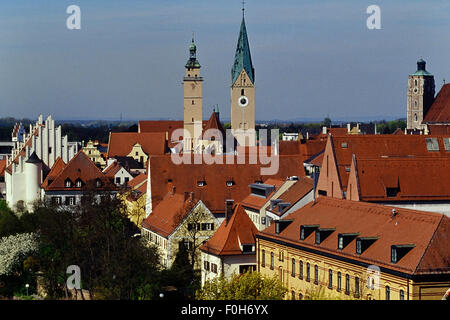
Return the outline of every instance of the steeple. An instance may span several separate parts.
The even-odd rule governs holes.
[[[196,46],[194,40],[194,34],[192,37],[192,41],[189,47],[189,59],[187,62],[185,67],[188,68],[199,68],[201,67],[196,57]]]
[[[235,56],[234,63],[232,69],[232,85],[235,83],[243,68],[248,75],[253,84],[254,82],[254,69],[252,63],[249,44],[246,30],[244,12],[245,12],[243,7],[243,14],[237,46]]]

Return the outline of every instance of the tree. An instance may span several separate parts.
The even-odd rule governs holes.
[[[228,280],[222,276],[206,281],[202,289],[198,290],[196,294],[196,299],[201,300],[281,300],[285,297],[287,290],[276,276],[269,278],[265,278],[258,272],[249,270],[245,273],[240,275],[235,274]]]
[[[327,127],[331,127],[332,122],[330,118],[329,117],[325,117],[323,121],[322,120],[322,125]]]
[[[155,247],[146,245],[145,241],[133,236],[139,231],[134,224],[127,218],[126,213],[121,201],[116,197],[108,192],[102,193],[87,191],[83,194],[82,203],[75,207],[54,206],[49,203],[45,203],[36,211],[40,218],[39,228],[40,240],[39,263],[43,276],[45,290],[51,298],[60,298],[68,295],[65,286],[66,276],[66,270],[69,265],[76,265],[80,267],[82,288],[87,290],[91,299],[152,299],[159,291],[158,283],[159,276],[158,253]]]

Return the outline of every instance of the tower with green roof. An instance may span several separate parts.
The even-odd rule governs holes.
[[[245,21],[244,8],[243,13],[234,60],[231,71],[231,128],[240,145],[254,145],[255,113],[255,71],[253,66]]]
[[[185,75],[183,79],[184,93],[184,125],[185,133],[189,135],[184,137],[184,152],[193,152],[198,145],[202,134],[202,85],[203,79],[200,75],[200,64],[197,59],[197,48],[194,41],[194,36],[190,45],[189,46],[189,58],[185,66]]]
[[[407,129],[424,129],[423,120],[426,114],[434,101],[435,93],[435,87],[434,76],[426,70],[426,63],[421,57],[417,62],[417,71],[409,75],[408,82],[407,107]]]

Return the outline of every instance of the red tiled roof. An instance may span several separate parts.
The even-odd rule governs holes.
[[[172,160],[170,155],[156,156],[150,157],[152,200],[155,205],[162,200],[166,193],[173,185],[178,193],[191,192],[195,192],[196,197],[202,200],[209,209],[213,212],[223,212],[225,199],[233,199],[238,202],[245,198],[249,192],[248,185],[257,181],[263,181],[269,178],[277,178],[283,180],[290,176],[304,176],[303,159],[299,156],[279,156],[279,170],[275,175],[269,176],[261,176],[261,167],[268,167],[268,165],[254,164],[248,164],[248,158],[245,164],[237,164],[237,158],[234,156],[234,164],[227,164],[225,159],[223,164],[175,164]],[[205,186],[198,186],[198,181],[205,181]],[[227,181],[233,181],[233,186],[227,186]]]
[[[275,186],[275,190],[269,194],[266,198],[259,196],[255,195],[251,193],[245,198],[241,201],[241,204],[245,207],[250,207],[257,210],[260,210],[280,187],[284,184],[285,181],[277,179],[270,178],[263,182],[269,185],[273,185]]]
[[[450,124],[446,125],[428,124],[429,133],[432,135],[450,135]]]
[[[115,161],[112,163],[106,168],[103,171],[104,174],[109,177],[114,177],[115,175],[122,167],[117,161]]]
[[[436,98],[432,105],[426,114],[423,121],[425,123],[450,123],[450,84],[445,84],[441,89],[436,97]]]
[[[6,159],[1,159],[0,162],[0,176],[4,176],[4,174],[6,166]]]
[[[269,210],[277,215],[282,216],[284,212],[288,210],[300,200],[313,190],[313,185],[314,183],[312,179],[308,177],[301,178],[284,192],[277,197],[284,202],[290,203],[290,206],[286,208],[281,212]]]
[[[450,158],[408,158],[406,159],[369,159],[360,160],[356,159],[360,199],[364,201],[412,201],[435,200],[450,200]],[[387,196],[386,188],[399,188],[397,196]]]
[[[289,215],[289,220],[293,220],[278,236],[275,232],[275,223],[256,235],[280,240],[293,245],[298,245],[324,253],[331,254],[340,259],[351,259],[357,263],[374,264],[378,266],[408,274],[443,273],[450,274],[450,255],[449,218],[441,214],[396,208],[396,215],[393,216],[392,207],[363,202],[357,202],[324,197],[320,197],[315,203],[311,202],[302,208]],[[379,237],[361,254],[356,254],[356,239],[352,240],[348,245],[341,250],[337,250],[339,233],[359,233],[359,237]],[[300,225],[318,225],[322,228],[335,228],[335,230],[319,244],[315,244],[314,234],[309,235],[305,240],[299,240]],[[391,263],[391,245],[414,244],[413,248],[396,263]]]
[[[54,181],[44,188],[47,191],[63,191],[61,190],[69,191],[84,190],[87,188],[95,187],[95,182],[98,178],[102,182],[102,186],[98,188],[96,187],[97,190],[117,190],[117,188],[111,180],[105,175],[101,171],[84,153],[81,149],[55,178]],[[83,183],[82,188],[77,188],[75,184],[79,178]],[[72,183],[72,187],[65,187],[65,180],[70,179]]]
[[[219,256],[230,255],[238,255],[242,254],[241,245],[246,244],[251,245],[249,244],[255,245],[255,234],[257,233],[257,229],[240,204],[239,204],[234,207],[233,214],[227,224],[225,219],[212,237],[200,247],[200,250]]]
[[[443,138],[448,136],[420,135],[394,135],[358,135],[332,136],[330,143],[333,143],[333,150],[336,160],[343,189],[347,187],[349,173],[346,168],[350,168],[353,153],[358,160],[365,159],[397,158],[401,157],[405,158],[410,157],[450,157],[450,152],[446,151],[444,145]],[[436,137],[439,145],[439,151],[428,151],[426,139]],[[346,147],[342,146],[345,142]]]
[[[108,158],[112,158],[116,156],[127,156],[131,152],[132,148],[136,143],[140,144],[144,152],[148,155],[160,155],[164,154],[167,150],[167,145],[165,133],[161,132],[144,133],[128,132],[111,132],[109,139],[109,145],[107,154]]]
[[[138,132],[142,133],[149,132],[168,132],[170,137],[173,130],[183,128],[184,126],[184,121],[182,120],[146,120],[144,121],[139,121],[138,124]]]
[[[197,203],[199,201],[194,198],[191,202],[190,196],[186,199],[184,194],[177,194],[167,193],[159,204],[154,208],[152,212],[147,218],[143,220],[142,225],[143,228],[156,232],[162,236],[167,237],[180,225],[180,223]]]
[[[147,174],[140,173],[139,175],[138,175],[128,182],[128,186],[134,188],[140,185],[147,180]]]
[[[392,134],[397,135],[403,135],[405,134],[403,130],[401,128],[397,128]]]
[[[52,183],[64,169],[66,165],[64,161],[59,157],[58,157],[52,167],[41,186],[42,188],[46,189],[50,183]]]
[[[214,111],[213,111],[209,119],[203,127],[203,133],[204,135],[206,131],[210,129],[214,129],[219,130],[222,134],[222,138],[224,142],[226,139],[226,132],[220,121],[219,116],[219,114]]]

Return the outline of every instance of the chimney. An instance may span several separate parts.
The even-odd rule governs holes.
[[[350,133],[351,129],[351,125],[349,122],[347,125],[347,132]]]
[[[225,225],[227,225],[233,213],[233,208],[234,200],[230,199],[227,199],[225,202],[226,206],[225,211]]]
[[[324,126],[322,128],[322,134],[326,135],[327,133],[327,128],[328,127]]]
[[[306,140],[309,140],[309,133],[307,130],[306,135]]]

